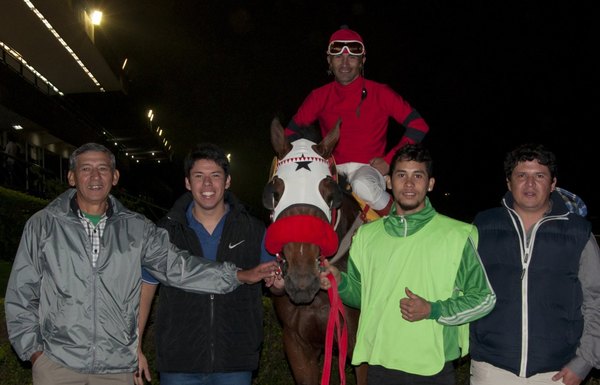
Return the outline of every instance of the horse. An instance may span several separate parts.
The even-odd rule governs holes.
[[[361,208],[350,192],[340,187],[336,179],[337,174],[331,153],[339,138],[339,122],[333,130],[317,144],[305,138],[289,142],[279,121],[276,117],[271,123],[271,142],[277,156],[271,171],[273,175],[263,191],[263,205],[272,212],[272,224],[267,228],[266,244],[268,251],[281,251],[278,255],[282,260],[282,273],[285,280],[285,295],[272,297],[275,312],[282,326],[283,346],[296,384],[307,385],[319,385],[320,368],[318,363],[324,354],[327,328],[330,312],[330,303],[327,292],[320,290],[319,262],[324,255],[329,256],[335,253],[340,239],[352,228],[361,212]],[[355,343],[360,310],[344,306],[347,331],[347,356],[351,358]],[[340,256],[336,255],[331,261],[342,271],[346,270],[348,255],[347,250]],[[366,363],[355,368],[355,374],[358,385],[366,384]],[[335,231],[332,219],[336,222]]]

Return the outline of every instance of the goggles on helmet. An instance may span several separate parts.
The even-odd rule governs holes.
[[[363,55],[365,51],[363,43],[359,41],[336,41],[331,42],[328,47],[327,53],[330,55],[339,55],[343,53],[347,53],[356,56]]]

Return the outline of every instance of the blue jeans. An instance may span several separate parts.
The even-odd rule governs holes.
[[[163,385],[251,385],[252,379],[252,372],[248,371],[249,372],[233,372],[211,373],[188,373],[166,372],[160,372],[160,384]]]

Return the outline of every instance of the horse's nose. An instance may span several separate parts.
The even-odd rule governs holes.
[[[320,283],[318,279],[312,276],[308,276],[300,277],[287,275],[285,285],[286,291],[292,301],[297,304],[306,304],[312,302],[312,301],[320,289]]]

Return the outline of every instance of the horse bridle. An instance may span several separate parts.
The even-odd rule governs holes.
[[[306,181],[300,182],[293,178],[293,173],[305,168],[310,172],[309,176],[313,179],[310,185],[317,186],[323,178],[331,177],[337,184],[338,180],[337,170],[333,156],[326,159],[314,151],[312,142],[305,139],[301,139],[294,142],[292,148],[288,154],[281,159],[275,157],[272,163],[269,179],[271,182],[276,177],[282,180],[284,184],[288,181],[287,187],[277,203],[273,193],[271,197],[271,221],[275,222],[280,214],[292,204],[304,203],[317,207],[324,213],[333,229],[337,229],[340,219],[337,207],[333,207],[333,201],[328,205],[318,191],[312,190],[301,195],[300,192],[307,190],[293,187],[306,187]],[[284,277],[286,272],[285,259],[279,251],[275,256],[279,264],[279,272]],[[325,258],[321,253],[319,257],[319,266],[323,265]],[[285,196],[286,192],[291,195]]]

